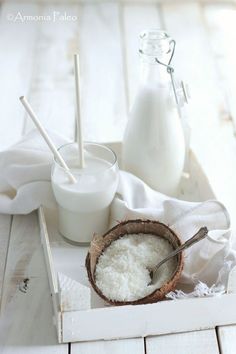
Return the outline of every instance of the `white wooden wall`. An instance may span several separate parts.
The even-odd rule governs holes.
[[[6,1],[1,5],[0,22],[0,84],[1,130],[0,149],[5,149],[19,139],[31,126],[18,100],[18,96],[26,94],[45,126],[74,139],[74,104],[73,53],[79,49],[81,56],[82,80],[82,112],[86,140],[110,141],[122,138],[129,107],[135,94],[138,72],[138,34],[143,28],[158,27],[167,29],[177,41],[176,58],[176,71],[191,85],[192,99],[189,113],[192,124],[192,145],[207,173],[218,197],[226,203],[233,215],[236,209],[236,190],[233,185],[236,174],[236,147],[233,122],[236,118],[235,98],[236,78],[235,59],[236,7],[233,1],[202,2],[190,1],[161,1],[83,2],[62,0],[52,2],[44,0],[23,2]],[[68,345],[58,346],[52,321],[51,301],[41,247],[39,242],[38,225],[35,212],[28,216],[0,216],[0,291],[2,319],[0,330],[0,341],[3,353],[68,353]],[[219,353],[215,330],[209,330],[190,334],[165,336],[141,339],[78,344],[73,344],[70,349],[71,353],[157,353]],[[6,18],[17,11],[31,15],[48,14],[55,10],[78,16],[78,21],[62,23],[39,22],[13,23]],[[217,329],[222,353],[234,353],[235,326]],[[26,293],[19,290],[24,286],[26,279],[30,279]]]

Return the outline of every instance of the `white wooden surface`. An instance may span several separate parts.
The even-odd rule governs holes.
[[[12,354],[35,353],[48,353],[50,347],[50,353],[62,354],[67,353],[67,345],[58,346],[55,328],[52,322],[52,306],[50,292],[48,286],[48,280],[40,239],[37,213],[35,212],[26,216],[14,216],[10,237],[10,241],[5,273],[4,283],[1,308],[3,312],[0,327],[0,352]]]
[[[125,339],[121,340],[103,341],[96,341],[88,343],[73,344],[71,350],[71,354],[92,354],[90,353],[97,354],[121,354],[119,353],[126,354],[132,354],[130,353],[139,354],[144,354],[144,342],[142,338],[138,338],[136,339]]]
[[[217,343],[216,334],[214,330],[203,330],[205,331],[192,332],[180,334],[173,334],[162,336],[155,337],[151,337],[146,339],[146,349],[148,354],[182,354],[184,353],[199,354],[205,353],[210,354],[216,354],[220,353]]]
[[[236,343],[236,326],[223,326],[219,328],[218,329],[219,344],[221,352],[221,353],[228,354],[230,354],[234,352],[235,351]]]
[[[135,38],[142,27],[165,26],[178,41],[176,60],[179,70],[192,85],[193,105],[190,109],[193,127],[193,145],[209,177],[216,195],[224,201],[234,215],[236,208],[236,189],[231,187],[236,175],[236,144],[233,136],[232,121],[224,117],[234,117],[234,76],[225,63],[234,63],[233,41],[235,34],[235,1],[217,1],[217,6],[211,1],[202,2],[192,1],[133,1],[125,1],[109,4],[98,1],[91,3],[61,0],[54,1],[53,5],[48,1],[30,1],[26,5],[13,0],[1,4],[0,25],[0,82],[1,132],[0,149],[4,149],[16,141],[31,126],[24,119],[25,114],[18,102],[18,96],[25,93],[40,113],[40,117],[47,126],[70,138],[74,136],[73,79],[73,68],[72,53],[80,46],[84,86],[83,110],[86,138],[94,140],[113,140],[122,135],[128,107],[133,97],[137,80],[137,57],[134,52],[137,42]],[[52,312],[51,303],[35,213],[28,216],[13,217],[12,230],[10,216],[0,216],[0,286],[2,290],[1,305],[1,347],[3,353],[68,353],[68,345],[56,345],[55,329],[51,321]],[[218,346],[214,330],[185,334],[182,340],[178,335],[146,339],[146,353],[197,352],[218,352]],[[143,339],[79,344],[71,344],[70,353],[107,353],[145,353]],[[22,24],[9,22],[6,17],[9,13],[19,11],[30,15],[47,13],[53,10],[77,14],[80,21],[55,24],[36,22]],[[218,335],[221,352],[230,354],[235,352],[235,326],[218,328]],[[226,45],[223,55],[217,37]],[[26,293],[19,290],[24,289],[26,279],[30,279]]]
[[[0,303],[1,305],[3,284],[4,281],[5,267],[8,254],[8,250],[9,242],[10,232],[12,217],[10,216],[0,215],[0,236],[1,234],[0,241]],[[0,305],[0,309],[1,311],[1,307]]]
[[[7,19],[8,14],[10,14],[15,11],[15,3],[4,5],[1,7],[0,32],[0,47],[2,48],[0,57],[1,77],[1,93],[0,97],[1,115],[1,127],[7,129],[7,133],[1,133],[1,150],[7,147],[18,140],[22,132],[24,121],[24,113],[17,101],[22,92],[28,93],[31,83],[32,72],[34,67],[33,54],[38,35],[37,34],[40,26],[37,22],[32,27],[30,23],[26,23],[23,27],[21,23],[10,24]],[[38,13],[40,8],[38,4],[30,4],[26,7],[19,4],[19,11],[24,11],[27,13],[34,15]]]

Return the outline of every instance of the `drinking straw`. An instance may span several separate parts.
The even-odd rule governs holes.
[[[61,155],[58,151],[56,146],[54,144],[43,126],[39,120],[28,102],[24,96],[22,96],[19,98],[25,109],[31,118],[37,128],[47,144],[54,155],[57,158],[61,165],[66,171],[69,178],[72,183],[76,183],[77,181],[76,179],[70,171],[70,170],[65,161]]]
[[[74,66],[75,78],[76,98],[76,102],[77,112],[76,116],[77,130],[77,140],[79,152],[79,154],[80,168],[84,168],[85,163],[84,160],[83,138],[82,133],[82,127],[80,107],[80,76],[79,59],[79,55],[75,53],[74,58]]]

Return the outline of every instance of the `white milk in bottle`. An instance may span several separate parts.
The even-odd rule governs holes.
[[[118,167],[115,154],[111,150],[104,146],[99,144],[87,143],[84,144],[84,150],[85,166],[82,170],[78,168],[78,151],[77,144],[68,144],[60,148],[60,153],[66,161],[78,183],[71,183],[64,169],[55,161],[52,171],[52,186],[58,206],[59,228],[60,233],[66,238],[74,243],[83,244],[88,244],[91,240],[94,233],[101,235],[107,231],[109,223],[109,208],[115,194],[118,183]]]
[[[157,30],[151,30],[141,34],[141,50],[142,72],[141,82],[136,95],[131,111],[124,137],[123,146],[123,157],[124,169],[134,174],[140,178],[152,188],[168,195],[174,195],[177,191],[178,186],[183,170],[185,155],[185,148],[183,132],[178,110],[171,83],[171,78],[165,66],[158,63],[155,58],[162,62],[168,63],[171,49],[171,39],[165,32]]]

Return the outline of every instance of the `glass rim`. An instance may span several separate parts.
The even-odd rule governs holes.
[[[98,172],[92,173],[83,173],[83,175],[92,176],[96,175],[101,174],[111,169],[116,165],[118,160],[117,157],[116,153],[109,147],[104,144],[100,143],[93,142],[89,142],[85,141],[82,146],[87,145],[92,145],[100,147],[104,149],[105,150],[109,151],[112,155],[114,159],[113,163],[109,166],[103,170]],[[67,171],[62,165],[61,167],[60,161],[59,163],[57,159],[54,155],[53,159],[54,163],[55,164],[66,173],[67,173]],[[66,143],[58,147],[57,150],[58,152],[65,147],[72,145],[77,144],[77,142],[68,142],[70,143]]]
[[[172,40],[171,36],[164,30],[156,28],[149,28],[151,29],[143,30],[139,35],[140,42],[139,47],[139,53],[141,56],[141,58],[154,58],[155,64],[159,64],[156,61],[156,56],[159,55],[165,55],[170,53],[171,47],[170,49],[170,44]],[[152,44],[152,50],[146,48]]]
[[[171,38],[167,31],[157,28],[149,28],[151,29],[146,29],[140,32],[139,34],[139,38],[142,40],[150,40],[155,41],[166,40],[170,40]],[[150,38],[151,33],[152,34],[155,34],[156,36],[152,38]]]

